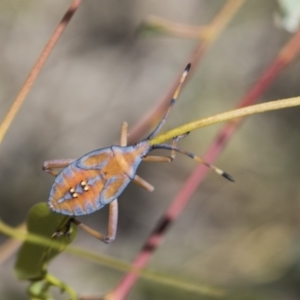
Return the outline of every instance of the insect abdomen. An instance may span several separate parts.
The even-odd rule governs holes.
[[[57,176],[50,192],[49,202],[48,203],[51,210],[67,215],[75,215],[75,216],[87,214],[100,209],[103,205],[99,201],[99,195],[103,189],[104,185],[104,181],[99,171],[95,170],[86,170],[78,169],[73,163],[62,170],[62,172]]]

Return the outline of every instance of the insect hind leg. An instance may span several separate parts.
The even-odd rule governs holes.
[[[107,244],[111,242],[115,239],[117,230],[118,208],[118,203],[117,199],[114,199],[109,205],[109,214],[108,221],[107,234],[105,235],[97,231],[76,219],[77,218],[70,218],[67,223],[64,231],[57,231],[51,236],[54,237],[59,237],[63,235],[67,235],[66,236],[70,235],[70,231],[72,223],[79,227],[83,230],[90,235]]]
[[[56,159],[54,160],[45,161],[43,164],[42,169],[46,172],[54,176],[56,176],[59,174],[59,170],[56,169],[61,169],[66,167],[71,164],[74,160],[75,159]]]

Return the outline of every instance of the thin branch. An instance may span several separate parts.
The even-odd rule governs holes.
[[[147,270],[141,270],[132,266],[129,264],[117,259],[94,252],[88,251],[78,247],[69,245],[64,251],[71,254],[79,256],[86,259],[89,259],[101,265],[120,271],[128,271],[149,280],[159,283],[200,294],[203,294],[218,297],[224,295],[225,290],[220,288],[190,283],[181,279],[173,278],[168,275],[161,274],[156,272],[152,272]],[[16,239],[39,245],[50,247],[56,249],[61,250],[61,243],[55,240],[46,238],[35,234],[25,232],[19,229],[16,229],[11,227],[0,220],[0,232]]]
[[[188,63],[192,63],[194,71],[203,56],[212,44],[218,37],[228,23],[239,9],[244,2],[239,0],[229,0],[212,21],[209,25],[211,29],[203,42],[199,42],[187,60],[186,64]],[[139,122],[130,133],[130,143],[139,139],[142,133],[149,129],[153,119],[157,117],[158,111],[164,109],[169,102],[177,86],[182,71],[180,69],[180,73],[170,89],[166,94],[150,112]],[[159,223],[154,229],[153,233],[146,242],[140,253],[137,256],[132,265],[139,268],[144,268],[150,259],[157,245],[159,245],[161,237],[158,233],[163,234],[168,226],[168,217],[164,216]],[[104,296],[103,299],[111,299],[118,300],[125,299],[138,278],[138,275],[128,272],[121,280],[111,293]],[[98,300],[103,298],[98,296]]]
[[[142,25],[142,32],[144,28],[147,29],[151,29],[155,31],[160,32],[163,34],[171,35],[177,37],[192,39],[200,39],[205,38],[207,29],[209,29],[209,26],[195,26],[173,22],[157,16],[148,16]]]
[[[189,56],[186,62],[180,70],[176,78],[166,93],[158,100],[156,105],[143,116],[135,125],[130,131],[128,139],[129,144],[133,143],[139,140],[142,136],[153,124],[153,120],[156,120],[160,118],[168,105],[171,98],[174,93],[177,86],[179,80],[181,76],[182,70],[188,63],[192,63],[193,68],[189,74],[191,75],[196,68],[199,63],[201,59],[207,51],[213,44],[222,32],[238,10],[245,1],[246,0],[228,0],[224,6],[221,10],[207,26],[205,37],[199,38],[199,41],[196,46],[192,52]]]
[[[150,145],[159,144],[172,139],[178,136],[183,135],[196,129],[202,128],[211,125],[226,121],[228,121],[255,114],[292,107],[299,106],[300,104],[300,97],[294,97],[292,98],[282,99],[245,107],[230,111],[222,113],[199,120],[189,123],[182,125],[156,137],[150,141]],[[235,120],[235,122],[239,122],[239,120]]]
[[[161,218],[146,241],[140,252],[133,261],[132,266],[142,269],[147,265],[158,247],[163,243],[163,239],[168,229],[184,209],[190,198],[194,193],[204,178],[208,171],[203,165],[199,165],[186,181]],[[258,99],[285,67],[298,55],[300,48],[300,29],[286,45],[242,100],[238,103],[237,107],[241,107],[255,103]],[[212,144],[207,151],[203,159],[213,163],[241,122],[242,119],[238,119],[237,121],[228,123],[222,128]],[[127,273],[112,292],[108,294],[108,299],[120,300],[125,299],[138,279],[138,275],[131,273]],[[292,101],[299,101],[299,97]]]
[[[0,125],[0,145],[3,140],[10,126],[17,114],[19,110],[36,79],[62,34],[65,29],[69,23],[72,17],[80,5],[82,0],[73,0],[70,5],[66,12],[51,36],[48,41],[35,64],[29,74],[13,103]],[[20,245],[19,241],[12,240],[8,240],[0,246],[0,265],[7,259],[17,250]],[[25,228],[25,222],[17,228],[21,227]]]
[[[10,126],[13,121],[31,88],[45,63],[65,29],[69,23],[72,17],[81,3],[81,0],[73,0],[70,6],[64,16],[51,36],[48,42],[41,53],[40,57],[39,57],[28,76],[9,110],[0,125],[0,145],[2,141]]]
[[[21,245],[21,241],[14,239],[11,238],[4,242],[0,245],[0,265],[6,261],[20,246]],[[24,223],[17,227],[17,229],[25,233],[26,231],[26,224]]]

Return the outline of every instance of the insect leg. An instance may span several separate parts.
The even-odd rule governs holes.
[[[171,155],[169,156],[148,156],[144,158],[143,157],[143,161],[154,162],[170,162],[175,159],[175,157],[176,151],[173,149],[171,149]],[[154,189],[154,187],[146,181],[139,176],[137,175],[134,176],[133,182],[142,187],[146,189],[147,191],[152,192]],[[179,139],[183,138],[189,134],[190,133],[186,133],[183,135],[181,135],[174,138],[172,142],[172,148],[176,148]]]
[[[139,176],[137,175],[134,176],[133,182],[151,192],[154,190],[154,187],[146,181]],[[128,125],[128,123],[127,122],[123,122],[122,125],[121,130],[120,145],[125,147],[126,146],[127,146]]]
[[[59,172],[59,171],[55,169],[60,169],[65,167],[72,163],[75,160],[73,159],[56,159],[54,160],[45,161],[43,164],[42,169],[48,173],[54,176],[57,176]]]
[[[118,200],[116,199],[109,204],[109,213],[108,222],[107,235],[103,235],[103,234],[95,230],[76,219],[75,218],[71,218],[70,220],[79,227],[87,233],[100,240],[105,243],[109,243],[113,241],[115,239],[116,235],[117,228],[118,214]]]
[[[127,122],[123,122],[121,128],[120,144],[120,146],[127,146],[127,142],[128,128],[128,124]]]
[[[59,227],[52,235],[52,236],[50,237],[55,238],[63,236],[70,236],[71,234],[71,226],[73,222],[75,224],[74,220],[76,219],[72,218],[68,218],[67,222],[64,224],[63,228]]]
[[[67,221],[64,231],[58,230],[52,235],[52,238],[54,238],[62,236],[68,236],[70,235],[71,225],[72,223],[79,227],[87,233],[100,240],[104,242],[105,240],[105,236],[99,232],[86,225],[75,218],[71,217],[73,218],[69,218],[68,223]]]
[[[133,180],[134,183],[142,187],[148,191],[151,192],[154,190],[154,187],[149,183],[140,177],[141,176],[135,175],[135,176]]]
[[[100,240],[103,241],[105,240],[105,236],[99,232],[86,225],[78,220],[74,218],[72,218],[71,221],[76,225],[86,232],[87,233]]]
[[[147,156],[144,158],[143,159],[144,162],[170,162],[174,159],[171,158],[171,156],[156,156],[152,155],[154,156]]]
[[[143,157],[143,161],[148,162],[170,162],[174,160],[176,155],[176,151],[172,149],[171,151],[171,155],[169,156],[146,156],[144,159]],[[172,140],[172,147],[177,147],[178,140],[185,137],[190,133],[188,132],[184,134],[176,137]]]
[[[154,187],[149,183],[136,174],[133,180],[133,182],[151,192],[154,190]],[[127,146],[127,139],[128,129],[128,125],[127,121],[122,123],[120,141],[120,145],[124,147]]]
[[[108,221],[107,236],[106,236],[104,241],[105,243],[109,243],[113,241],[115,239],[117,230],[118,214],[118,200],[116,199],[109,204],[109,214]]]

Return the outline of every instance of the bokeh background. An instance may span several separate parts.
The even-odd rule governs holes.
[[[125,120],[132,126],[164,95],[183,67],[197,41],[155,34],[137,34],[137,28],[144,18],[153,14],[175,22],[196,25],[206,25],[224,5],[225,1],[192,0],[138,1],[85,0],[75,15],[44,68],[2,144],[0,152],[0,217],[9,224],[16,225],[24,221],[28,210],[35,203],[47,200],[53,178],[40,170],[43,161],[56,158],[76,158],[92,150],[110,145],[118,140],[121,122]],[[149,269],[196,283],[228,288],[231,299],[300,299],[300,261],[299,210],[300,199],[299,132],[300,128],[299,107],[250,117],[237,132],[215,164],[235,177],[236,183],[232,184],[212,173],[208,176],[178,220],[170,229],[163,244],[153,257]],[[274,16],[278,9],[278,2],[271,0],[252,0],[246,2],[205,56],[188,82],[164,129],[170,129],[191,121],[231,109],[253,84],[292,35],[274,24]],[[68,6],[69,1],[1,0],[0,5],[0,118],[3,118],[47,40]],[[196,163],[179,155],[173,164],[143,164],[137,173],[155,186],[155,192],[149,193],[134,185],[130,185],[119,199],[119,222],[117,240],[108,246],[80,232],[75,244],[128,262],[132,260]],[[68,254],[63,254],[51,264],[50,271],[82,293],[103,293],[113,288],[121,277],[120,273]],[[299,75],[300,65],[297,58],[276,80],[260,100],[265,101],[300,95]],[[141,280],[132,293],[129,299],[209,299],[206,297]],[[20,283],[13,277],[14,256],[0,268],[0,299],[28,299],[25,293],[26,283]],[[194,132],[180,142],[182,147],[200,155],[204,153],[221,125],[215,125]],[[102,232],[106,230],[107,208],[79,219]]]

